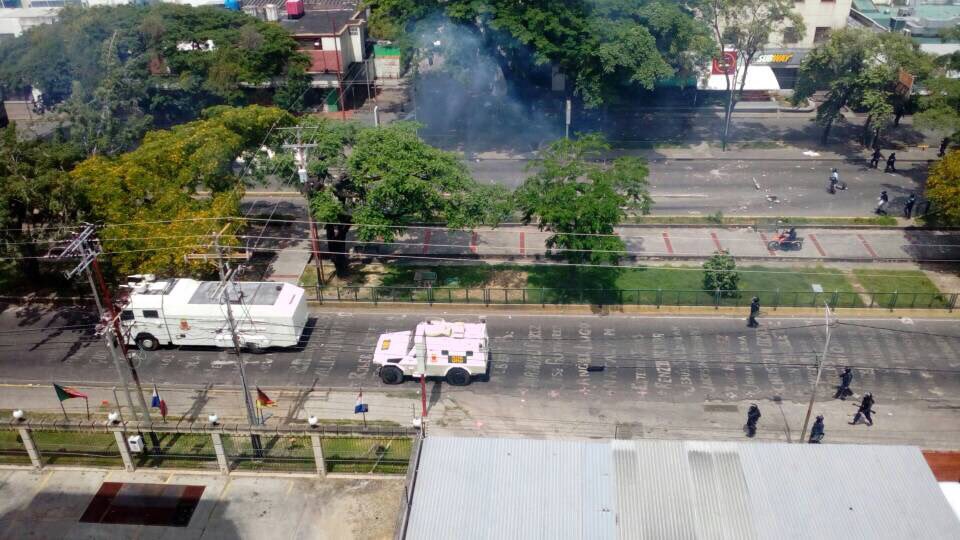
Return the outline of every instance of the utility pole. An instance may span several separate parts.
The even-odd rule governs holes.
[[[825,304],[825,342],[823,352],[820,356],[815,355],[817,366],[817,372],[811,395],[800,436],[800,442],[805,443],[805,436],[815,400],[817,390],[823,370],[824,364],[826,360],[830,341],[830,336],[831,312],[829,304]]]
[[[218,259],[218,266],[220,277],[219,292],[226,307],[227,318],[236,357],[249,424],[254,427],[260,424],[259,419],[255,411],[245,374],[241,344],[237,329],[237,324],[233,314],[230,292],[234,270],[228,268],[224,257],[223,248],[220,243],[220,238],[230,225],[225,225],[223,229],[214,236],[214,246]],[[251,443],[255,457],[262,458],[263,452],[260,438],[258,434],[251,434]]]
[[[311,240],[311,248],[318,282],[317,293],[317,301],[321,298],[320,289],[325,286],[323,263],[319,247],[318,230],[310,209],[310,195],[314,191],[314,187],[310,181],[307,169],[308,157],[308,149],[318,147],[316,143],[305,143],[303,139],[303,125],[289,128],[280,128],[282,130],[295,132],[296,142],[282,144],[284,148],[292,149],[298,169],[298,175],[302,191],[307,201],[307,210]]]
[[[128,353],[124,336],[117,313],[97,260],[100,251],[94,225],[85,224],[85,228],[62,250],[54,255],[47,255],[59,260],[74,258],[80,259],[76,266],[65,273],[67,278],[72,278],[83,271],[90,285],[100,316],[105,344],[110,354],[121,381],[128,406],[137,421],[152,424],[148,406],[144,397],[138,373]],[[127,367],[136,387],[140,410],[135,407],[127,371],[122,368],[122,359],[126,361]],[[150,436],[155,448],[159,448],[159,441],[156,434],[151,431]]]

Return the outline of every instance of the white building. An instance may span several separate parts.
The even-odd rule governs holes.
[[[795,9],[802,17],[806,27],[804,35],[800,36],[793,32],[785,32],[770,44],[774,46],[783,46],[799,48],[811,48],[820,43],[826,41],[832,31],[845,28],[853,0],[796,0]]]
[[[44,24],[49,24],[55,22],[60,8],[42,7],[25,7],[23,8],[8,8],[0,9],[0,41],[20,36],[27,29]]]

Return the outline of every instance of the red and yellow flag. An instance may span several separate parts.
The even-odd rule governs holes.
[[[256,389],[257,395],[256,402],[259,407],[271,407],[276,406],[276,402],[268,397],[258,386]]]

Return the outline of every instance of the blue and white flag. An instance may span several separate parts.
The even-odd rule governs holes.
[[[154,383],[154,386],[151,403],[151,408],[159,408],[161,405],[161,399],[158,392],[157,386]]]
[[[363,402],[362,390],[360,390],[354,409],[354,414],[367,413],[368,411],[368,405]]]

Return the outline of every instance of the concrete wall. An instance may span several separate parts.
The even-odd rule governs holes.
[[[805,34],[801,40],[796,43],[785,44],[796,47],[813,47],[815,43],[816,28],[821,27],[829,28],[834,30],[845,28],[853,0],[837,0],[833,1],[815,0],[798,0],[795,4],[795,9],[803,18],[806,28]],[[784,44],[781,38],[777,40],[777,45]]]

